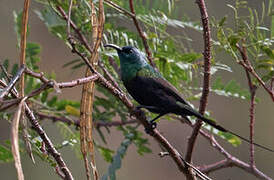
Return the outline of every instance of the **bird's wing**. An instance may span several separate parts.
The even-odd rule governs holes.
[[[146,77],[151,79],[151,83],[153,83],[157,88],[157,89],[165,91],[166,94],[173,97],[178,101],[184,104],[189,105],[181,96],[180,94],[174,86],[165,79],[164,79],[160,73],[155,71],[151,66],[147,66],[147,67],[141,69],[137,72],[137,76]]]

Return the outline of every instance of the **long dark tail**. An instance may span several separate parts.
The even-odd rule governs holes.
[[[250,140],[235,133],[229,130],[228,130],[221,126],[217,124],[215,124],[217,123],[213,121],[209,119],[208,119],[197,112],[193,112],[193,115],[200,119],[206,123],[212,126],[220,131],[229,133],[243,140],[244,141],[248,142],[250,144],[254,144],[256,146],[271,152],[274,152],[274,150],[264,146],[256,143],[254,142],[250,143],[252,142]]]

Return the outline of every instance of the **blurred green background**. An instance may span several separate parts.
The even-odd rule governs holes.
[[[33,11],[42,7],[33,1],[31,4],[30,19],[29,19],[31,27],[29,41],[40,43],[42,48],[40,67],[41,71],[46,72],[56,72],[57,82],[70,80],[83,76],[83,71],[78,71],[71,73],[69,69],[62,68],[63,64],[75,58],[61,40],[50,34],[45,26]],[[150,142],[153,153],[142,156],[138,155],[134,146],[130,146],[129,150],[123,161],[122,167],[118,172],[118,180],[138,180],[142,179],[146,180],[153,179],[161,180],[170,179],[175,180],[184,178],[183,174],[179,172],[176,165],[169,157],[161,158],[157,155],[161,150],[155,141],[148,137]],[[225,127],[246,137],[249,135],[248,113],[249,109],[249,102],[243,100],[223,97],[215,95],[210,95],[207,109],[211,111],[213,117]],[[8,58],[15,63],[19,57],[19,52],[16,46],[16,35],[14,31],[13,11],[19,11],[23,6],[23,1],[15,0],[0,0],[0,61]],[[274,143],[273,138],[274,118],[273,103],[269,97],[269,95],[261,89],[257,93],[261,100],[256,107],[256,115],[255,138],[256,142],[274,148]],[[184,154],[188,136],[190,135],[191,129],[174,121],[170,122],[163,120],[158,125],[159,129],[175,147]],[[22,161],[25,179],[30,180],[36,180],[59,179],[52,168],[47,164],[37,159],[36,164],[32,164],[30,158],[26,156],[22,156]],[[211,147],[209,143],[200,136],[196,145],[194,156],[194,165],[210,164],[223,159],[222,155]],[[230,57],[224,54],[218,54],[216,58],[228,65],[231,66],[234,73],[222,72],[222,76],[227,80],[236,79],[243,87],[247,88],[245,73],[240,66],[236,64]],[[78,158],[70,147],[66,147],[61,151],[66,162],[74,175],[75,179],[85,179],[83,162]],[[262,171],[270,177],[274,177],[274,154],[260,149],[256,148],[255,159],[258,169]],[[228,18],[233,15],[231,10],[225,4],[233,4],[234,0],[207,0],[208,11],[210,17],[221,17],[228,13]],[[210,175],[214,179],[256,179],[255,177],[238,168],[233,167],[220,170]],[[180,12],[189,16],[191,20],[199,21],[200,17],[200,13],[195,1],[183,0],[181,1],[176,1],[176,6],[180,6]],[[225,142],[217,138],[224,147],[232,154],[249,163],[249,146],[245,143],[236,148]],[[62,139],[57,127],[53,122],[43,122],[43,126],[54,143],[61,143]],[[16,179],[17,175],[13,163],[5,164],[1,163],[0,166],[1,179]],[[119,146],[122,137],[121,133],[112,128],[111,135],[106,135],[108,145],[111,149],[115,149]],[[80,98],[81,87],[77,87],[72,89],[64,89],[59,96],[79,100]],[[0,143],[9,138],[10,130],[10,125],[6,120],[0,120]],[[202,52],[203,48],[203,41],[201,33],[189,32],[197,46],[193,47],[198,52]],[[106,172],[108,165],[97,153],[96,160],[99,174]],[[249,0],[249,6],[256,8],[260,11],[261,0]],[[198,107],[197,102],[194,106]]]

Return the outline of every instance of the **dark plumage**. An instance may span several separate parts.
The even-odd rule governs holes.
[[[121,48],[112,44],[108,44],[104,46],[113,48],[117,50],[120,61],[121,71],[121,75],[123,83],[131,96],[140,104],[140,107],[145,108],[154,113],[160,114],[151,121],[153,122],[160,117],[164,115],[169,113],[173,113],[185,117],[190,116],[194,116],[198,118],[212,126],[217,129],[223,132],[227,132],[232,134],[249,143],[249,140],[235,133],[228,130],[217,124],[213,121],[205,117],[198,112],[194,109],[183,99],[174,86],[171,85],[167,80],[163,78],[161,74],[153,69],[146,61],[146,56],[136,48],[131,46],[126,46]],[[274,152],[274,150],[268,148],[258,144],[254,143],[253,144],[266,150]]]

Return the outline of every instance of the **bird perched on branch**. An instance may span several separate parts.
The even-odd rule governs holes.
[[[159,115],[150,121],[151,128],[155,128],[156,126],[155,120],[167,114],[172,113],[179,115],[187,119],[187,116],[194,116],[206,123],[212,126],[220,131],[230,133],[249,143],[251,143],[249,140],[231,131],[226,129],[219,125],[215,122],[205,117],[198,112],[189,105],[181,96],[174,86],[173,86],[158,72],[147,62],[146,57],[143,53],[136,48],[131,46],[120,47],[116,45],[112,44],[106,44],[105,47],[114,48],[117,52],[120,60],[121,74],[121,78],[124,85],[131,96],[141,105],[136,108],[145,108],[151,112]],[[252,143],[259,147],[269,151],[274,152],[274,150],[271,149],[256,143]]]

